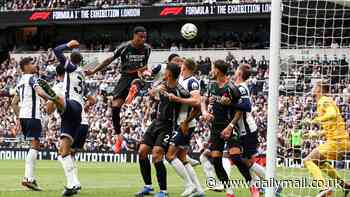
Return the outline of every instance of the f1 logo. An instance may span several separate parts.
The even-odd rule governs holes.
[[[178,15],[183,11],[183,7],[168,7],[164,8],[160,13],[160,16],[163,16],[172,15],[170,14],[174,15]]]
[[[50,16],[51,12],[35,12],[30,16],[29,20],[31,21],[44,20],[48,20],[49,16]]]

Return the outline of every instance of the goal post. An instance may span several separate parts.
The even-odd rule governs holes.
[[[278,120],[279,115],[278,112],[278,101],[279,91],[278,93],[280,70],[280,59],[281,25],[281,0],[273,0],[271,10],[270,40],[270,62],[268,86],[268,106],[267,143],[266,179],[269,180],[274,179],[276,176],[277,144],[277,140]],[[273,186],[270,185],[270,187],[266,188],[266,197],[275,197]]]

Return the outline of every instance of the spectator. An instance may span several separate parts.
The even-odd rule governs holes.
[[[172,44],[170,48],[170,52],[176,52],[180,49],[175,45],[177,44],[173,43]]]

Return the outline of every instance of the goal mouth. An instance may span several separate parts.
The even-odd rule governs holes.
[[[302,1],[290,0],[282,0],[279,9],[272,10],[272,12],[280,12],[281,17],[279,22],[271,17],[271,32],[274,28],[279,27],[280,43],[278,47],[271,44],[271,51],[279,50],[278,64],[270,65],[270,72],[280,71],[279,81],[271,81],[278,84],[269,84],[269,87],[278,87],[278,95],[268,94],[269,101],[277,99],[278,107],[272,109],[278,110],[278,123],[269,127],[275,130],[267,131],[270,136],[277,136],[278,145],[268,143],[267,152],[277,150],[276,160],[275,178],[283,182],[289,182],[281,196],[317,196],[321,190],[328,192],[327,188],[331,188],[334,196],[344,196],[339,180],[346,181],[350,180],[350,154],[348,149],[342,149],[342,144],[338,142],[330,145],[331,140],[337,139],[347,141],[350,130],[350,110],[349,106],[350,80],[350,1],[328,0],[306,0]],[[329,106],[336,111],[333,119],[327,119],[327,123],[318,120],[327,112]],[[267,169],[273,169],[270,165],[275,165],[267,161]],[[271,36],[271,43],[279,40]],[[269,111],[269,121],[274,119]],[[306,162],[310,157],[313,163]],[[318,156],[313,153],[318,150]],[[274,57],[270,57],[271,63]]]

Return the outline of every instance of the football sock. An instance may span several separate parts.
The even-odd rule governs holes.
[[[212,164],[204,154],[203,153],[200,157],[200,161],[202,165],[204,173],[205,173],[206,179],[213,178],[215,178],[215,173],[214,168]]]
[[[29,149],[28,153],[26,157],[25,166],[25,178],[30,182],[34,181],[35,177],[34,178],[35,165],[37,157],[38,151],[34,149]]]
[[[141,159],[140,157],[139,161],[140,169],[145,185],[152,185],[151,169],[151,165],[149,160],[147,156],[145,159]]]
[[[333,179],[339,180],[343,180],[343,179],[337,172],[335,168],[329,163],[327,162],[323,162],[320,166],[321,170],[325,172],[327,175]],[[341,181],[343,182],[345,181]]]
[[[325,180],[319,167],[312,161],[304,161],[304,164],[305,166],[311,174],[315,180],[316,180],[323,185],[320,186],[323,187],[325,186]]]
[[[120,134],[121,133],[120,118],[120,109],[122,108],[118,107],[112,107],[112,121],[114,129],[116,134]]]
[[[162,190],[166,191],[167,189],[167,174],[165,166],[163,162],[164,161],[160,161],[156,163],[154,163],[154,165],[156,169],[157,178],[160,190]]]
[[[74,171],[73,173],[74,166],[73,161],[71,155],[68,155],[63,157],[62,156],[58,156],[62,158],[60,159],[59,160],[63,167],[65,175],[67,179],[67,183],[66,187],[71,189],[72,188],[74,187]]]
[[[186,188],[187,187],[193,185],[192,181],[185,167],[181,161],[177,158],[176,158],[174,159],[173,159],[170,163],[174,168],[178,175],[184,180]]]
[[[249,171],[254,173],[258,175],[260,178],[265,179],[266,174],[265,173],[265,168],[260,165],[256,163],[255,163],[250,167]]]
[[[78,168],[76,163],[73,159],[73,165],[74,169],[73,167],[74,182],[74,186],[81,186],[81,184],[78,178]]]
[[[240,155],[232,155],[231,158],[232,159],[234,163],[237,167],[240,172],[245,179],[247,183],[250,183],[252,179],[252,178],[249,172],[249,168],[247,166],[242,160]]]
[[[215,157],[217,158],[213,158],[213,162],[216,174],[219,180],[223,182],[227,182],[228,181],[228,177],[224,168],[222,164],[222,158],[220,157]]]
[[[231,163],[230,159],[226,158],[223,158],[222,160],[223,166],[228,176],[229,177],[230,177],[231,171]]]
[[[202,193],[204,192],[202,187],[194,170],[191,164],[189,163],[188,162],[185,166],[186,170],[190,177],[192,181],[195,185],[197,190],[197,192]]]

